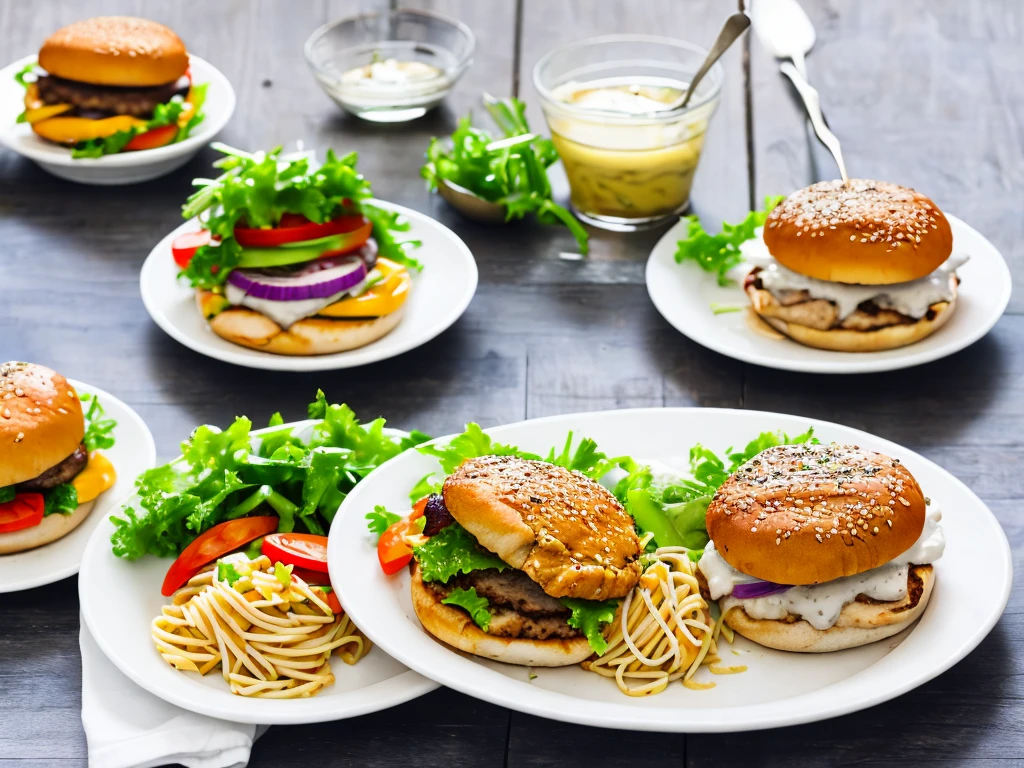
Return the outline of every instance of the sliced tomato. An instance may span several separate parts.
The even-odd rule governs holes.
[[[242,247],[273,247],[341,234],[351,235],[345,238],[345,248],[355,249],[362,246],[372,233],[372,223],[361,215],[342,215],[321,224],[311,222],[303,216],[295,214],[283,214],[278,226],[273,228],[252,228],[236,227],[233,232],[236,240]]]
[[[307,585],[314,586],[330,586],[330,580],[328,574],[296,566],[292,569],[292,575],[302,579]]]
[[[279,518],[271,516],[256,516],[227,521],[217,525],[200,535],[182,552],[169,569],[165,577],[161,591],[162,595],[169,597],[182,586],[204,566],[256,539],[276,531]]]
[[[298,533],[278,533],[266,537],[262,544],[262,552],[273,561],[326,574],[328,570],[327,561],[327,536]]]
[[[378,542],[378,558],[383,572],[388,576],[396,573],[408,565],[412,558],[412,549],[405,541],[406,536],[422,532],[425,520],[421,522],[426,504],[426,497],[415,504],[410,514],[392,524],[381,536]]]
[[[204,229],[183,234],[173,240],[171,246],[172,253],[175,263],[182,269],[186,268],[198,249],[203,246],[208,245],[211,241],[211,233]]]
[[[338,614],[342,613],[342,607],[336,592],[332,590],[327,595],[327,599],[326,601],[334,614]]]
[[[136,135],[125,146],[123,151],[133,151],[153,149],[171,144],[176,137],[179,129],[177,124],[165,125]]]
[[[8,533],[36,526],[43,521],[45,507],[44,498],[41,493],[19,493],[10,501],[0,504],[0,533]]]

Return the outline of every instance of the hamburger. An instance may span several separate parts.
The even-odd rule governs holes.
[[[840,181],[821,182],[792,194],[769,213],[762,234],[771,259],[755,268],[745,277],[744,288],[757,314],[772,327],[800,343],[817,348],[851,352],[869,352],[905,346],[927,337],[948,321],[956,306],[958,279],[955,271],[968,259],[951,255],[953,242],[949,222],[929,198],[909,188],[883,182],[853,179],[846,185]]]
[[[417,243],[399,241],[395,235],[410,228],[397,215],[370,202],[370,184],[355,170],[356,154],[339,157],[330,149],[323,165],[314,165],[307,154],[282,157],[280,147],[270,152],[249,153],[215,144],[226,156],[215,164],[226,171],[216,180],[196,180],[200,187],[183,206],[183,217],[196,220],[204,228],[178,236],[170,243],[173,259],[195,291],[196,306],[214,333],[237,345],[281,355],[314,355],[336,353],[364,346],[391,332],[400,322],[413,285],[410,269],[419,269],[419,263],[405,252]]]
[[[183,140],[202,119],[201,109],[206,85],[193,85],[189,71],[189,58],[182,40],[168,28],[150,20],[130,17],[110,16],[78,21],[57,31],[45,41],[39,53],[38,64],[31,64],[16,76],[25,87],[25,110],[19,118],[43,139],[73,148],[73,157],[95,157],[125,151],[151,149]]]
[[[941,556],[945,545],[938,511],[931,508],[915,478],[896,458],[848,445],[802,444],[767,449],[746,463],[719,488],[708,507],[706,521],[710,541],[697,565],[711,599],[718,600],[724,622],[741,635],[762,645],[785,651],[824,652],[851,648],[884,639],[906,628],[924,613],[936,578],[931,564]]]
[[[8,554],[41,546],[65,536],[82,523],[92,510],[95,499],[115,483],[116,473],[110,462],[98,451],[88,451],[91,443],[112,444],[107,434],[115,424],[108,419],[87,424],[79,396],[63,376],[44,366],[20,362],[0,363],[0,554]],[[99,405],[93,398],[89,409],[92,415],[99,415]]]
[[[562,666],[578,663],[603,649],[603,628],[615,618],[620,599],[632,590],[641,576],[641,547],[630,517],[609,490],[579,473],[546,462],[507,456],[486,456],[467,460],[445,480],[442,494],[431,497],[425,509],[427,542],[415,548],[411,587],[412,601],[417,617],[430,634],[461,651],[512,664],[535,666]]]

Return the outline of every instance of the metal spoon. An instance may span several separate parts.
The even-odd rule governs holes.
[[[810,19],[796,0],[763,0],[752,5],[751,14],[754,29],[765,48],[777,59],[790,59],[804,79],[808,79],[805,62],[805,57],[813,47],[816,41],[816,33]]]
[[[780,66],[781,70],[792,82],[802,99],[815,132],[820,141],[829,149],[837,164],[845,186],[849,181],[842,154],[839,140],[826,124],[820,106],[820,98],[816,89],[806,80],[792,63],[785,62]]]
[[[485,223],[501,223],[505,221],[506,215],[506,210],[504,205],[491,202],[486,200],[467,189],[443,179],[438,179],[438,192],[441,197],[461,214],[467,218]]]
[[[664,110],[669,111],[685,107],[688,103],[700,82],[711,68],[751,24],[750,20],[744,13],[735,13],[728,18],[703,63],[691,80],[684,94],[666,106]]]

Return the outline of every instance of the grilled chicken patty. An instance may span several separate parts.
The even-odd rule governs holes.
[[[70,456],[33,479],[17,484],[18,491],[37,492],[48,490],[63,484],[68,483],[84,470],[88,462],[88,453],[84,444],[80,444]]]
[[[542,640],[552,638],[572,638],[580,636],[578,631],[569,626],[566,622],[571,613],[560,601],[546,594],[539,585],[523,572],[511,568],[503,571],[492,569],[474,571],[454,577],[446,584],[431,582],[426,585],[440,596],[447,596],[454,588],[468,589],[475,588],[478,595],[489,600],[492,616],[488,634],[503,637]]]
[[[189,87],[188,79],[183,77],[173,82],[158,86],[146,87],[127,87],[95,85],[45,74],[36,81],[41,100],[47,104],[70,103],[79,111],[119,115],[128,115],[141,118],[151,117],[156,106],[167,102],[175,95],[185,95]]]

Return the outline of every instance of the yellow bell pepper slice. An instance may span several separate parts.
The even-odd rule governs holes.
[[[126,131],[145,125],[145,121],[126,115],[119,115],[96,120],[77,117],[53,117],[33,125],[34,131],[43,138],[59,143],[75,144],[91,139],[104,138],[120,131]]]
[[[395,312],[402,307],[408,297],[412,282],[409,272],[403,266],[384,258],[379,258],[375,267],[384,275],[384,280],[357,297],[349,297],[336,302],[316,313],[321,316],[337,318],[378,317]]]

